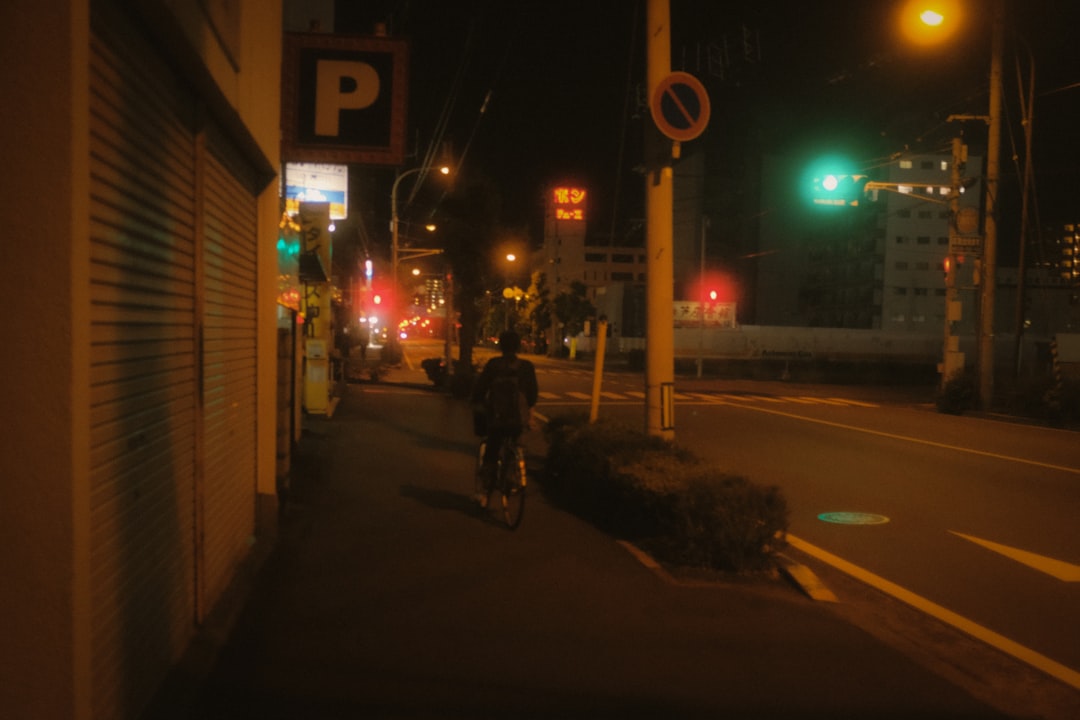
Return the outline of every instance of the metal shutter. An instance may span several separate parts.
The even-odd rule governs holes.
[[[95,14],[91,56],[90,107],[91,120],[89,273],[91,282],[91,408],[93,704],[95,718],[120,718],[143,706],[192,636],[194,611],[194,491],[196,428],[195,249],[193,99],[177,84],[139,33],[116,17]]]
[[[254,172],[234,153],[221,135],[211,125],[206,135],[203,192],[204,237],[203,242],[203,421],[204,477],[201,494],[203,526],[203,602],[210,608],[225,589],[240,561],[249,553],[254,535],[256,483],[256,266],[257,208]]]

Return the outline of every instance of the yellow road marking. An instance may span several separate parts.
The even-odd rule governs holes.
[[[1058,662],[995,632],[875,574],[794,536],[787,534],[787,540],[792,546],[861,581],[929,615],[1058,679],[1075,688],[1080,690],[1080,673]]]
[[[821,419],[808,417],[777,410],[749,405],[738,405],[742,409],[775,415],[793,419],[852,431],[918,444],[1023,464],[1074,474],[1080,476],[1080,468],[1065,466],[996,453],[942,443],[934,441],[849,425]]]
[[[1080,582],[1080,566],[1034,553],[950,530],[951,533],[1041,572],[1045,573],[1065,582]]]

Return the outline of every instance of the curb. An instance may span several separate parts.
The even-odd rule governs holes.
[[[776,553],[777,565],[780,572],[810,598],[816,601],[837,603],[840,599],[831,591],[824,584],[809,567],[796,562],[782,553]]]

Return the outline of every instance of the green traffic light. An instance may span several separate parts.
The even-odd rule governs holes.
[[[867,176],[858,172],[856,164],[842,156],[834,155],[820,158],[808,166],[805,172],[802,186],[804,195],[811,205],[821,207],[854,207],[859,205],[863,195]]]

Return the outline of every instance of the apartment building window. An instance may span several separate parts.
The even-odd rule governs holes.
[[[936,297],[944,297],[946,294],[946,289],[944,288],[936,288],[934,293]]]
[[[928,288],[914,288],[914,295],[920,297],[928,295]]]
[[[937,239],[937,244],[940,246],[946,246],[950,243],[948,237],[944,236],[939,236]]]
[[[919,219],[933,219],[933,211],[927,210],[920,210],[918,214]]]
[[[916,239],[916,243],[919,245],[930,245],[930,236],[918,236]]]
[[[910,264],[906,261],[897,261],[895,264],[895,270],[908,270]]]
[[[897,215],[900,218],[911,218],[911,210],[907,208],[898,210]]]
[[[631,254],[622,254],[618,253],[612,255],[612,261],[616,263],[634,263],[634,256]]]
[[[613,271],[611,274],[611,281],[623,281],[625,282],[633,280],[634,276],[633,272],[625,272]]]
[[[929,270],[929,262],[916,262],[916,270],[923,271]]]
[[[899,160],[899,167],[902,169],[912,169],[913,165],[911,160]]]
[[[894,287],[893,292],[894,290],[894,295],[901,296],[907,296],[907,287]]]
[[[607,258],[606,253],[585,253],[585,262],[606,262]]]
[[[899,245],[905,244],[907,240],[906,236],[901,235],[897,235],[895,238],[895,242],[898,246]]]
[[[934,166],[933,161],[923,160],[920,164],[921,169],[928,170],[932,170]]]

